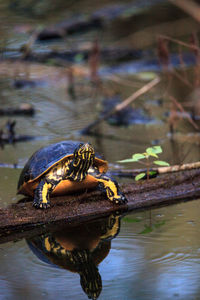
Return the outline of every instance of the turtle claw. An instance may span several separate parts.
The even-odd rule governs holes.
[[[50,208],[50,202],[45,203],[41,202],[38,202],[34,201],[33,204],[34,207],[38,209],[45,209]]]
[[[122,194],[121,197],[117,198],[113,198],[113,202],[118,205],[126,204],[128,201],[126,197]]]
[[[41,203],[40,206],[41,209],[45,209],[50,208],[50,203]]]

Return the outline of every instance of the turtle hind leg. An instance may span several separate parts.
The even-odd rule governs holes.
[[[60,164],[57,165],[53,168],[42,178],[35,191],[34,198],[33,206],[34,206],[37,208],[45,209],[50,207],[50,204],[49,197],[52,192],[58,184],[62,181],[64,172],[64,167],[62,163],[59,165]]]
[[[35,191],[34,196],[33,206],[37,208],[45,209],[50,207],[49,195],[52,190],[52,184],[47,182],[45,179],[42,179],[38,185]]]
[[[118,204],[124,204],[128,202],[124,194],[120,191],[117,181],[113,180],[110,178],[104,175],[101,175],[96,177],[98,180],[100,189],[104,191],[105,192],[107,197],[110,201],[115,203]]]

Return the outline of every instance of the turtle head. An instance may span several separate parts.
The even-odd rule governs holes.
[[[95,154],[94,149],[91,145],[90,143],[84,143],[86,144],[80,143],[78,147],[75,149],[74,153],[74,157],[76,161],[76,163],[80,163],[82,161],[86,161],[91,164],[92,164],[94,160],[94,156]]]
[[[94,161],[95,156],[95,152],[93,147],[88,143],[82,144],[84,143],[80,143],[78,147],[75,149],[73,159],[69,166],[69,169],[67,173],[67,178],[73,181],[82,181],[86,176],[90,167],[91,167]]]
[[[89,299],[96,300],[99,296],[101,292],[102,288],[102,280],[98,268],[95,263],[94,256],[93,258],[93,253],[91,252],[87,249],[75,249],[75,250],[71,252],[73,258],[76,263],[77,272],[79,273],[80,277],[80,283],[83,290],[87,295]]]
[[[82,272],[79,271],[80,276],[80,280],[81,286],[83,290],[87,295],[89,299],[96,300],[99,296],[101,292],[102,288],[102,282],[101,277],[97,268],[94,263],[86,265],[85,264]]]

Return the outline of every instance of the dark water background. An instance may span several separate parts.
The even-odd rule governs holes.
[[[96,95],[93,88],[86,79],[77,79],[76,92],[78,96],[76,100],[72,100],[67,92],[67,78],[63,74],[62,67],[58,69],[52,66],[47,70],[40,64],[35,72],[28,66],[13,64],[13,70],[3,69],[1,62],[0,71],[0,99],[1,107],[14,106],[24,103],[32,104],[36,111],[35,117],[11,117],[17,121],[16,130],[17,134],[24,134],[39,137],[34,141],[5,145],[0,151],[0,162],[24,165],[31,154],[39,148],[48,144],[66,139],[90,141],[98,152],[102,153],[109,162],[111,169],[117,166],[117,161],[130,157],[133,153],[143,152],[146,147],[159,143],[164,150],[161,158],[171,164],[196,161],[200,160],[199,137],[186,119],[178,122],[176,139],[172,142],[169,137],[169,126],[165,115],[169,110],[170,104],[157,105],[157,101],[163,98],[168,82],[166,76],[162,75],[162,83],[153,90],[143,96],[135,103],[136,107],[146,107],[149,115],[155,121],[148,124],[138,124],[127,127],[114,127],[105,122],[99,126],[102,137],[80,136],[77,132],[88,125],[98,114],[105,96],[100,90]],[[200,299],[200,281],[199,200],[144,212],[133,213],[121,219],[121,229],[117,237],[112,240],[112,246],[109,254],[99,266],[103,288],[99,299],[136,300]],[[62,269],[54,268],[38,259],[30,250],[25,240],[0,245],[0,299],[87,299],[80,286],[80,279],[78,275]],[[78,14],[89,15],[99,8],[116,3],[115,1],[103,1],[99,2],[87,1],[18,1],[0,1],[1,48],[18,49],[30,35],[26,28],[55,23]],[[98,37],[102,47],[116,45],[119,40],[131,33],[160,23],[162,14],[164,22],[189,17],[163,1],[157,7],[147,8],[144,0],[144,7],[140,7],[134,17],[128,17],[128,10],[123,18],[110,22],[104,30],[99,31],[95,30],[70,36],[61,40],[34,44],[33,49],[39,53],[52,49],[61,50],[85,45]],[[140,87],[148,81],[144,79],[160,74],[157,60],[155,43],[146,46],[144,41],[142,50],[149,52],[139,61],[122,62],[112,65],[102,63],[100,69],[101,76],[112,74],[123,74],[125,79],[133,82],[133,87],[114,83],[109,80],[105,83],[109,90],[116,89],[124,100],[134,91],[136,86]],[[16,186],[21,169],[0,168],[0,206],[3,207],[21,198],[16,195]],[[191,100],[198,89],[187,88],[174,78],[169,91],[182,100]],[[45,81],[33,88],[15,89],[13,83],[16,78],[26,78],[28,73],[31,80]],[[0,127],[4,126],[9,117],[0,117]],[[187,70],[189,77],[193,70],[189,60]],[[87,66],[87,62],[82,62],[81,66]],[[127,164],[124,168],[133,167]],[[129,45],[128,37],[125,45]],[[145,63],[150,60],[155,63]],[[144,230],[150,227],[150,232]],[[183,37],[187,36],[183,30]]]

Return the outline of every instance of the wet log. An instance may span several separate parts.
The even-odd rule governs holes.
[[[61,65],[65,62],[68,63],[72,63],[76,62],[78,56],[81,56],[82,61],[87,61],[89,57],[91,52],[92,44],[85,48],[76,49],[60,50],[47,50],[44,52],[40,52],[32,51],[32,49],[24,55],[24,52],[19,49],[10,49],[8,48],[4,49],[4,55],[13,61],[21,59],[25,61],[41,63],[50,63],[54,64]],[[131,47],[114,46],[116,47],[111,47],[101,48],[100,53],[100,58],[102,62],[107,63],[114,63],[123,61],[127,61],[139,59],[149,54],[149,52],[145,52],[139,49],[129,48]],[[16,80],[15,87],[20,88],[24,83]],[[28,83],[30,87],[34,87],[34,82],[30,82],[26,82],[26,86]]]
[[[63,224],[70,226],[74,226],[80,223],[96,219],[101,217],[105,217],[112,213],[129,212],[129,211],[138,210],[150,209],[161,206],[170,205],[183,201],[196,199],[200,197],[200,169],[196,169],[170,174],[166,174],[154,179],[139,182],[131,181],[130,183],[121,185],[121,188],[128,199],[128,203],[120,206],[107,201],[102,193],[96,190],[92,191],[86,191],[83,193],[51,198],[51,208],[46,210],[35,209],[32,205],[32,200],[26,199],[8,207],[0,209],[0,243],[41,233],[50,228],[55,230],[58,225]]]
[[[90,30],[97,29],[102,29],[103,27],[103,23],[101,19],[102,18],[94,17],[88,18],[88,19],[80,17],[80,18],[73,19],[65,21],[50,27],[42,30],[38,33],[37,40],[42,41],[46,40],[59,39],[64,37],[68,35],[71,35],[75,33],[81,33],[86,32]]]
[[[9,134],[3,133],[3,135],[0,131],[0,147],[3,148],[5,144],[14,144],[20,142],[26,142],[39,139],[41,137],[37,137],[28,135]],[[6,167],[9,167],[7,166],[9,165],[5,164]],[[4,165],[3,163],[2,166]],[[1,163],[0,165],[1,167]]]
[[[5,116],[22,115],[33,116],[35,112],[34,108],[31,105],[27,104],[21,104],[20,106],[12,107],[10,107],[0,108],[0,116]]]
[[[120,18],[124,19],[127,13],[135,17],[138,13],[139,15],[142,10],[152,9],[157,5],[162,4],[166,0],[153,0],[149,1],[144,1],[141,5],[141,1],[133,1],[129,3],[125,3],[106,5],[87,16],[80,15],[79,17],[73,17],[64,21],[51,26],[45,28],[38,33],[37,38],[38,41],[44,41],[63,38],[69,35],[82,33],[87,32],[91,30],[100,30],[107,26],[112,22]]]

